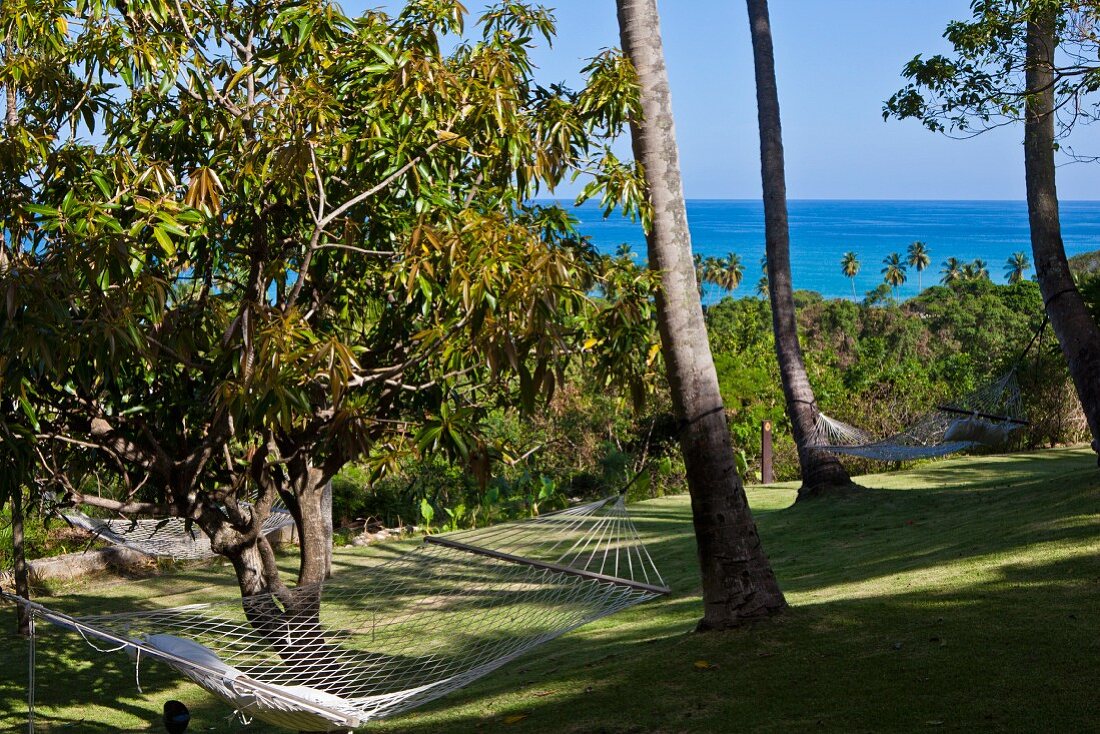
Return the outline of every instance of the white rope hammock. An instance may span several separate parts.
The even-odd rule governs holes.
[[[981,446],[1000,448],[1006,444],[1014,431],[1028,424],[1023,415],[1019,386],[1014,368],[1000,378],[951,403],[938,406],[899,433],[877,440],[862,430],[818,412],[816,419],[813,448],[880,461],[902,461],[937,457]]]
[[[518,523],[430,537],[412,551],[376,566],[345,571],[313,590],[321,602],[298,614],[287,613],[275,597],[267,595],[231,601],[90,617],[72,617],[6,594],[5,598],[25,605],[35,616],[120,650],[161,660],[232,706],[244,718],[254,718],[289,729],[320,731],[352,729],[374,719],[397,714],[444,695],[493,670],[537,646],[579,626],[669,592],[618,496]]]
[[[180,560],[194,560],[212,557],[217,554],[211,548],[209,539],[196,525],[189,526],[182,518],[144,518],[138,519],[94,518],[72,507],[57,512],[71,525],[81,528],[106,541],[155,557],[168,557]],[[276,505],[262,524],[262,533],[266,535],[293,524],[293,516],[280,504]]]

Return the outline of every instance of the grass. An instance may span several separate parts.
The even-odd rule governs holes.
[[[701,636],[690,632],[701,611],[687,498],[671,497],[633,505],[632,512],[674,594],[569,634],[463,690],[412,714],[370,725],[372,731],[409,734],[436,732],[625,732],[982,730],[987,731],[1095,731],[1100,714],[1095,688],[1100,676],[1100,482],[1093,455],[1085,450],[1063,449],[999,457],[965,458],[931,464],[911,472],[862,477],[862,491],[793,506],[794,485],[754,488],[749,493],[764,541],[792,608],[786,614],[748,629]],[[156,731],[162,701],[177,696],[193,709],[192,731],[243,731],[226,707],[153,662],[142,666],[142,695],[134,686],[132,663],[123,655],[97,655],[72,635],[42,628],[38,648],[38,704],[42,731]],[[179,604],[235,593],[227,568],[200,568],[125,582],[103,581],[66,590],[50,604],[84,613],[121,608],[154,598],[159,605]],[[0,651],[0,731],[17,730],[24,722],[26,645],[12,637]],[[339,550],[337,564],[359,564],[394,547]]]

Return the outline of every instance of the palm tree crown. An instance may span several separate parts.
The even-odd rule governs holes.
[[[845,253],[841,260],[841,265],[842,273],[851,280],[853,295],[853,299],[855,299],[855,290],[854,277],[858,274],[861,265],[855,252],[850,251]]]
[[[972,279],[990,279],[990,274],[986,262],[980,258],[976,258],[969,266]]]
[[[918,271],[918,290],[922,289],[921,273],[930,265],[930,256],[926,244],[921,241],[915,241],[908,246],[907,253],[907,263]]]
[[[963,279],[963,267],[958,258],[952,257],[948,257],[942,264],[940,272],[941,274],[941,283],[945,286]]]
[[[1007,280],[1011,285],[1023,281],[1027,271],[1031,269],[1031,264],[1027,254],[1021,251],[1013,254],[1006,262],[1005,271]]]
[[[896,292],[898,287],[906,282],[907,278],[906,273],[906,267],[901,257],[898,253],[892,253],[883,260],[884,267],[881,271],[885,282],[893,288],[896,300]]]
[[[740,257],[737,253],[729,252],[725,258],[719,260],[718,285],[728,291],[734,291],[739,287],[743,279],[743,265]]]
[[[767,298],[769,294],[769,284],[767,275],[763,275],[759,280],[756,287],[756,292],[759,297]]]

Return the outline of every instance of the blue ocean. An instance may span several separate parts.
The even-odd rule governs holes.
[[[950,256],[967,263],[977,258],[984,260],[994,282],[1005,282],[1005,261],[1015,252],[1022,251],[1032,258],[1025,201],[891,201],[791,200],[788,205],[791,233],[792,274],[795,288],[816,291],[827,297],[852,298],[852,282],[841,273],[840,261],[845,252],[854,251],[862,264],[854,283],[858,299],[882,283],[882,260],[895,251],[904,258],[908,244],[918,240],[926,243],[932,262],[918,280],[918,273],[909,267],[906,283],[897,290],[900,298],[916,296],[920,288],[939,283],[941,264]],[[764,252],[764,230],[762,202],[747,200],[689,200],[688,214],[694,252],[705,256],[723,257],[732,252],[739,254],[744,266],[744,281],[734,296],[754,295],[761,274],[760,260]],[[580,228],[602,252],[613,252],[622,243],[629,243],[640,262],[647,252],[641,226],[617,214],[605,220],[599,207],[590,202],[571,210],[580,222]],[[1060,203],[1063,238],[1068,256],[1100,249],[1100,201],[1067,201]],[[721,295],[714,286],[708,286],[707,301],[714,300]]]

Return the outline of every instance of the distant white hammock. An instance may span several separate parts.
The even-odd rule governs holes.
[[[91,517],[73,507],[57,511],[69,524],[81,528],[106,541],[155,557],[167,557],[179,560],[193,560],[212,557],[217,554],[212,550],[209,539],[198,527],[178,518],[109,519]],[[262,533],[266,535],[293,524],[293,517],[280,502],[276,504],[262,525]]]
[[[1023,415],[1020,392],[1014,368],[1002,377],[950,403],[938,406],[898,433],[878,440],[862,430],[818,412],[816,418],[813,448],[880,461],[902,461],[937,457],[978,447],[1003,448],[1016,430],[1029,424]]]
[[[301,615],[288,614],[279,600],[270,595],[168,609],[138,611],[95,617],[72,617],[4,593],[7,599],[24,605],[36,617],[80,634],[87,641],[163,661],[233,707],[242,718],[254,718],[289,729],[316,731],[354,729],[368,721],[406,711],[463,686],[541,644],[579,626],[669,592],[618,496],[527,521],[427,538],[416,549],[374,567],[343,571],[315,590],[318,602]]]

